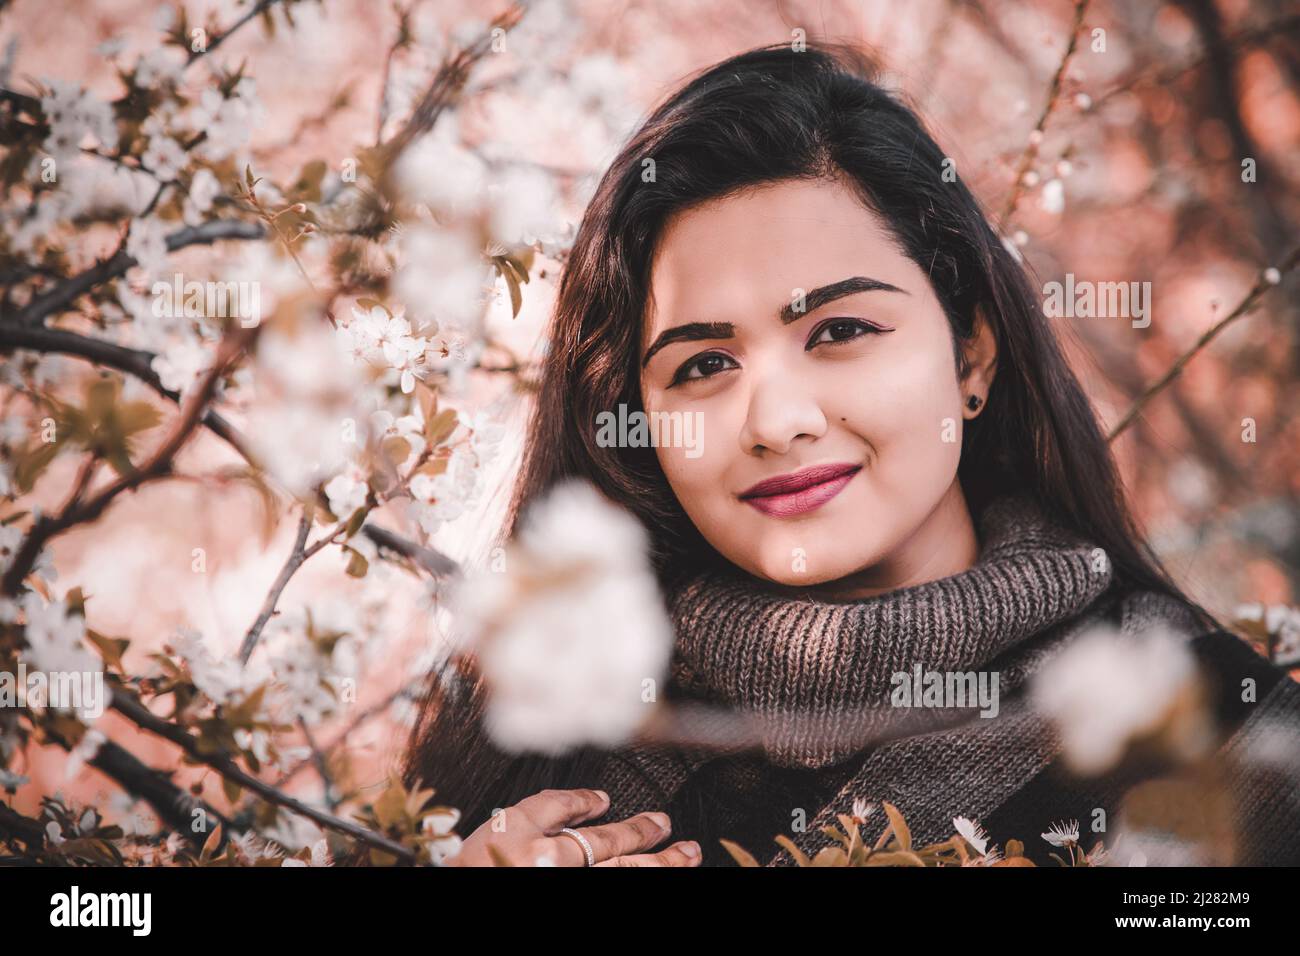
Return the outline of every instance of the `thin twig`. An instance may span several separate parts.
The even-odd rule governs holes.
[[[412,142],[432,129],[441,113],[458,99],[468,80],[473,66],[491,50],[495,29],[509,30],[517,24],[527,10],[527,0],[517,0],[507,10],[491,21],[484,33],[476,41],[446,58],[405,124],[393,137],[383,144],[387,152],[386,161],[390,166]]]
[[[362,528],[363,533],[381,548],[386,548],[412,560],[435,578],[439,578],[458,574],[460,570],[459,564],[442,553],[409,540],[385,528],[368,523]]]
[[[426,679],[423,675],[415,681],[392,692],[384,698],[357,714],[336,736],[333,741],[323,748],[322,753],[327,756],[347,741],[351,734],[364,723],[376,716],[385,713],[399,699],[417,694]],[[283,774],[274,785],[281,788],[302,770],[313,763],[311,757],[300,761]]]
[[[380,834],[306,804],[240,769],[231,757],[224,753],[211,754],[203,752],[188,731],[154,714],[137,699],[119,687],[115,687],[111,707],[138,726],[181,747],[190,758],[215,770],[228,779],[271,803],[308,818],[319,825],[347,835],[361,842],[389,853],[408,863],[416,863],[416,855],[412,850]]]
[[[318,747],[312,734],[309,726],[304,718],[299,717],[298,724],[310,751],[312,760],[322,781],[324,792],[324,798],[331,811],[336,811],[339,804],[326,756]]]
[[[1047,100],[1017,166],[1012,190],[1000,218],[1000,228],[1004,231],[1017,207],[1023,192],[1023,181],[1038,154],[1042,133],[1059,100],[1066,70],[1077,47],[1079,32],[1090,0],[1076,0],[1067,47],[1052,78]]]
[[[247,663],[265,625],[274,613],[276,605],[284,589],[296,571],[306,559],[305,546],[313,520],[314,502],[309,501],[304,505],[294,545],[289,556],[272,586],[257,617],[242,641],[239,657],[242,663]]]
[[[1198,68],[1209,60],[1212,51],[1207,49],[1187,62],[1162,70],[1141,69],[1119,82],[1094,101],[1094,108],[1099,107],[1115,97],[1132,89],[1136,86],[1149,84],[1158,87],[1165,87],[1184,74]],[[1244,29],[1223,40],[1226,47],[1243,47],[1272,40],[1278,37],[1300,30],[1300,16],[1289,16],[1260,26]]]
[[[390,89],[389,90],[392,65],[397,52],[410,44],[410,27],[409,20],[412,9],[409,5],[405,8],[394,2],[394,10],[399,20],[397,37],[388,49],[381,77],[380,94],[375,140],[376,145],[381,144],[383,130],[389,118]]]
[[[1112,441],[1125,431],[1138,416],[1144,406],[1182,372],[1185,366],[1223,330],[1230,324],[1253,310],[1266,292],[1274,286],[1261,273],[1249,293],[1230,313],[1200,336],[1194,345],[1176,360],[1166,373],[1138,397],[1108,436],[1108,441]],[[1300,259],[1300,247],[1296,247],[1278,268],[1279,274],[1284,276],[1295,268]]]
[[[267,10],[280,0],[260,0],[247,13],[225,30],[211,39],[203,50],[197,51],[192,50],[185,65],[186,69],[199,59],[213,51],[223,43],[233,34],[254,18]]]

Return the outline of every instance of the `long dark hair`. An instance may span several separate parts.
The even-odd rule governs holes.
[[[510,539],[527,507],[561,478],[582,477],[639,518],[652,538],[654,566],[664,585],[672,575],[721,559],[683,512],[650,449],[603,447],[596,442],[596,414],[621,404],[640,409],[639,346],[653,250],[670,215],[755,184],[794,179],[841,178],[889,225],[905,253],[927,273],[952,329],[955,350],[972,335],[977,308],[988,320],[997,339],[998,369],[984,413],[965,426],[958,477],[974,515],[996,494],[1026,493],[1060,524],[1105,549],[1118,589],[1162,592],[1188,604],[1208,628],[1217,622],[1173,583],[1143,539],[1129,511],[1118,472],[1093,411],[1046,321],[1027,273],[991,228],[980,205],[963,183],[942,178],[945,156],[911,107],[876,83],[871,58],[854,47],[809,43],[804,51],[778,44],[737,55],[696,75],[659,105],[613,160],[586,210],[560,284],[539,391],[503,536]],[[561,759],[501,754],[484,735],[478,719],[483,693],[469,660],[451,661],[430,681],[402,768],[408,785],[420,780],[463,814],[459,831],[465,835],[499,808],[547,787],[589,786],[598,754],[586,750]],[[642,179],[647,160],[654,160],[654,181]]]

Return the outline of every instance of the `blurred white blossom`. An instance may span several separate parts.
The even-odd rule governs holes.
[[[338,337],[322,322],[305,321],[293,332],[276,324],[264,331],[258,344],[252,373],[256,396],[249,410],[247,435],[260,462],[296,495],[306,495],[312,488],[339,473],[365,441],[365,420],[359,399],[369,383],[360,364],[354,360]],[[348,440],[355,431],[356,443]]]
[[[1033,681],[1034,706],[1054,720],[1060,729],[1064,756],[1079,774],[1098,774],[1117,764],[1132,741],[1166,730],[1164,741],[1179,757],[1192,758],[1202,753],[1212,737],[1208,713],[1201,707],[1187,705],[1196,700],[1198,670],[1186,638],[1160,625],[1139,636],[1127,635],[1108,625],[1078,637],[1044,665]]]
[[[422,322],[429,319],[455,326],[464,331],[476,331],[491,283],[489,266],[471,235],[465,230],[417,223],[401,230],[398,241],[402,263],[394,279],[394,291],[409,315]]]
[[[487,719],[488,730],[507,749],[557,753],[585,743],[612,745],[626,740],[649,714],[643,694],[646,683],[663,679],[674,638],[646,552],[648,536],[640,524],[585,483],[567,480],[529,511],[502,572],[481,571],[458,585],[451,601],[457,612],[458,642],[475,648],[490,690]]]
[[[57,160],[76,158],[85,139],[89,136],[104,150],[114,150],[119,143],[111,106],[72,83],[57,79],[45,79],[44,84],[50,92],[41,97],[41,110],[50,127],[50,131],[43,144],[45,150]]]

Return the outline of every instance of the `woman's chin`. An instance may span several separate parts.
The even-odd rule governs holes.
[[[823,566],[814,570],[806,556],[801,557],[797,555],[792,559],[787,551],[780,559],[769,564],[743,564],[736,562],[741,568],[751,575],[770,584],[793,589],[818,588],[829,585],[832,591],[836,582],[843,582],[870,565],[870,561],[846,562]]]

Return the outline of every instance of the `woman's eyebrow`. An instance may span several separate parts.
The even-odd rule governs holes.
[[[786,303],[778,312],[778,317],[783,325],[788,325],[807,313],[838,299],[861,292],[882,291],[909,293],[886,282],[863,276],[855,276],[813,289],[802,296],[801,308],[796,309],[795,302]],[[657,352],[672,342],[730,338],[734,336],[734,324],[726,322],[692,322],[668,329],[661,333],[647,349],[642,361],[643,370]]]
[[[642,369],[646,367],[653,356],[662,348],[677,341],[688,341],[708,339],[722,339],[734,337],[734,324],[727,322],[693,322],[668,329],[661,333],[647,349],[642,362]]]
[[[809,290],[803,297],[799,309],[793,301],[783,306],[779,313],[779,318],[783,325],[788,325],[804,315],[840,298],[863,292],[878,291],[896,292],[909,294],[904,290],[883,281],[863,276],[855,276]]]

